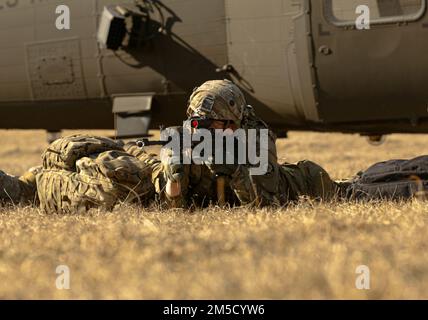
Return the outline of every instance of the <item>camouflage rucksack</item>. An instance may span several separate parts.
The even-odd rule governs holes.
[[[38,193],[40,204],[40,208],[47,213],[65,214],[72,213],[83,213],[92,208],[99,208],[111,210],[117,202],[117,198],[115,194],[115,187],[112,182],[107,179],[94,177],[69,171],[52,169],[47,169],[37,176],[37,181]]]
[[[423,156],[408,160],[393,160],[377,163],[372,166],[365,171],[359,173],[349,186],[346,191],[348,198],[369,200],[382,199],[408,199],[419,194],[424,194],[428,188],[428,156]]]
[[[52,143],[43,155],[44,170],[37,177],[38,193],[42,209],[48,212],[65,213],[80,212],[90,208],[101,208],[110,209],[119,202],[131,202],[136,200],[145,205],[154,197],[154,189],[151,179],[152,170],[150,166],[140,161],[135,157],[125,152],[122,147],[122,143],[107,138],[84,135],[77,135],[59,139]]]
[[[73,135],[67,137],[61,138],[51,143],[42,156],[42,160],[44,169],[61,169],[74,172],[76,171],[75,165],[77,160],[83,157],[93,154],[111,150],[118,150],[123,151],[123,147],[121,143],[111,139],[103,137],[86,135]]]
[[[154,196],[154,187],[151,181],[152,170],[149,164],[141,162],[135,157],[123,151],[111,150],[93,156],[81,158],[76,163],[76,168],[78,173],[103,179],[109,179],[115,187],[113,191],[119,201],[125,201],[129,202],[137,200],[144,204],[151,200]]]

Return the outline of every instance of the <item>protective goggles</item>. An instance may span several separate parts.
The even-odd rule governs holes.
[[[224,127],[225,128],[232,124],[234,124],[234,121],[230,120],[219,120],[215,119],[197,118],[190,118],[189,120],[192,128],[197,129],[205,128],[206,129],[210,128],[213,123],[216,122],[222,122]]]

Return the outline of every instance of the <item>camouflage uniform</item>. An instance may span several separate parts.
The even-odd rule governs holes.
[[[41,171],[42,167],[35,167],[30,169],[23,175],[19,177],[12,176],[0,171],[0,204],[9,204],[16,205],[21,204],[26,205],[37,204],[38,200],[37,195],[36,179],[36,175]]]
[[[269,130],[268,157],[268,170],[266,174],[258,176],[252,176],[247,165],[237,165],[227,176],[225,195],[227,203],[231,205],[253,205],[258,206],[275,205],[280,206],[299,199],[303,195],[315,199],[330,199],[336,192],[337,186],[330,178],[327,172],[318,165],[310,161],[302,161],[296,164],[285,163],[280,166],[277,162],[277,155],[275,143],[276,139],[275,135]],[[171,207],[205,206],[217,201],[217,173],[212,167],[205,165],[183,165],[176,167],[163,163],[152,155],[137,151],[134,146],[134,151],[127,150],[135,155],[143,162],[149,164],[152,168],[152,181],[162,202]],[[208,81],[194,91],[189,101],[188,118],[195,116],[221,120],[231,120],[241,128],[246,129],[268,129],[266,123],[256,116],[252,107],[247,105],[244,96],[237,86],[227,80],[222,81]],[[168,180],[179,181],[181,186],[181,193],[178,197],[170,198],[165,191],[165,187]],[[212,109],[208,111],[201,107],[207,97],[213,101]]]
[[[111,139],[93,136],[81,135],[75,135],[56,140],[47,149],[43,155],[43,170],[36,176],[38,193],[41,208],[48,213],[73,213],[84,212],[91,208],[112,209],[117,203],[138,201],[142,204],[146,204],[154,198],[154,189],[150,180],[151,174],[151,168],[143,163],[133,156],[125,152],[122,144]]]

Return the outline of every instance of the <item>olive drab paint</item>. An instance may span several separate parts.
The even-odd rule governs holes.
[[[125,134],[144,134],[150,128],[175,125],[185,115],[188,99],[194,88],[209,79],[231,79],[244,91],[247,101],[275,131],[304,130],[351,132],[376,135],[398,132],[428,132],[428,93],[424,84],[428,82],[428,63],[424,54],[428,48],[426,33],[428,22],[427,0],[372,1],[364,7],[360,0],[234,0],[186,1],[162,0],[143,21],[147,27],[142,33],[114,29],[109,23],[113,18],[117,25],[136,31],[129,22],[136,9],[133,0],[111,1],[101,0],[0,0],[0,40],[0,128],[46,129],[52,132],[64,129],[110,129],[115,127],[129,129]],[[121,48],[115,52],[96,42],[101,19],[107,23],[103,32],[124,35],[119,39]],[[139,0],[140,6],[148,8],[153,0]]]

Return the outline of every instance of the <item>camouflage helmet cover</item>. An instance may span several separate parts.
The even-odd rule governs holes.
[[[204,83],[195,89],[189,100],[189,105],[187,111],[188,117],[204,117],[219,120],[231,120],[238,123],[242,120],[244,111],[246,106],[246,100],[241,90],[230,80],[212,80]]]

